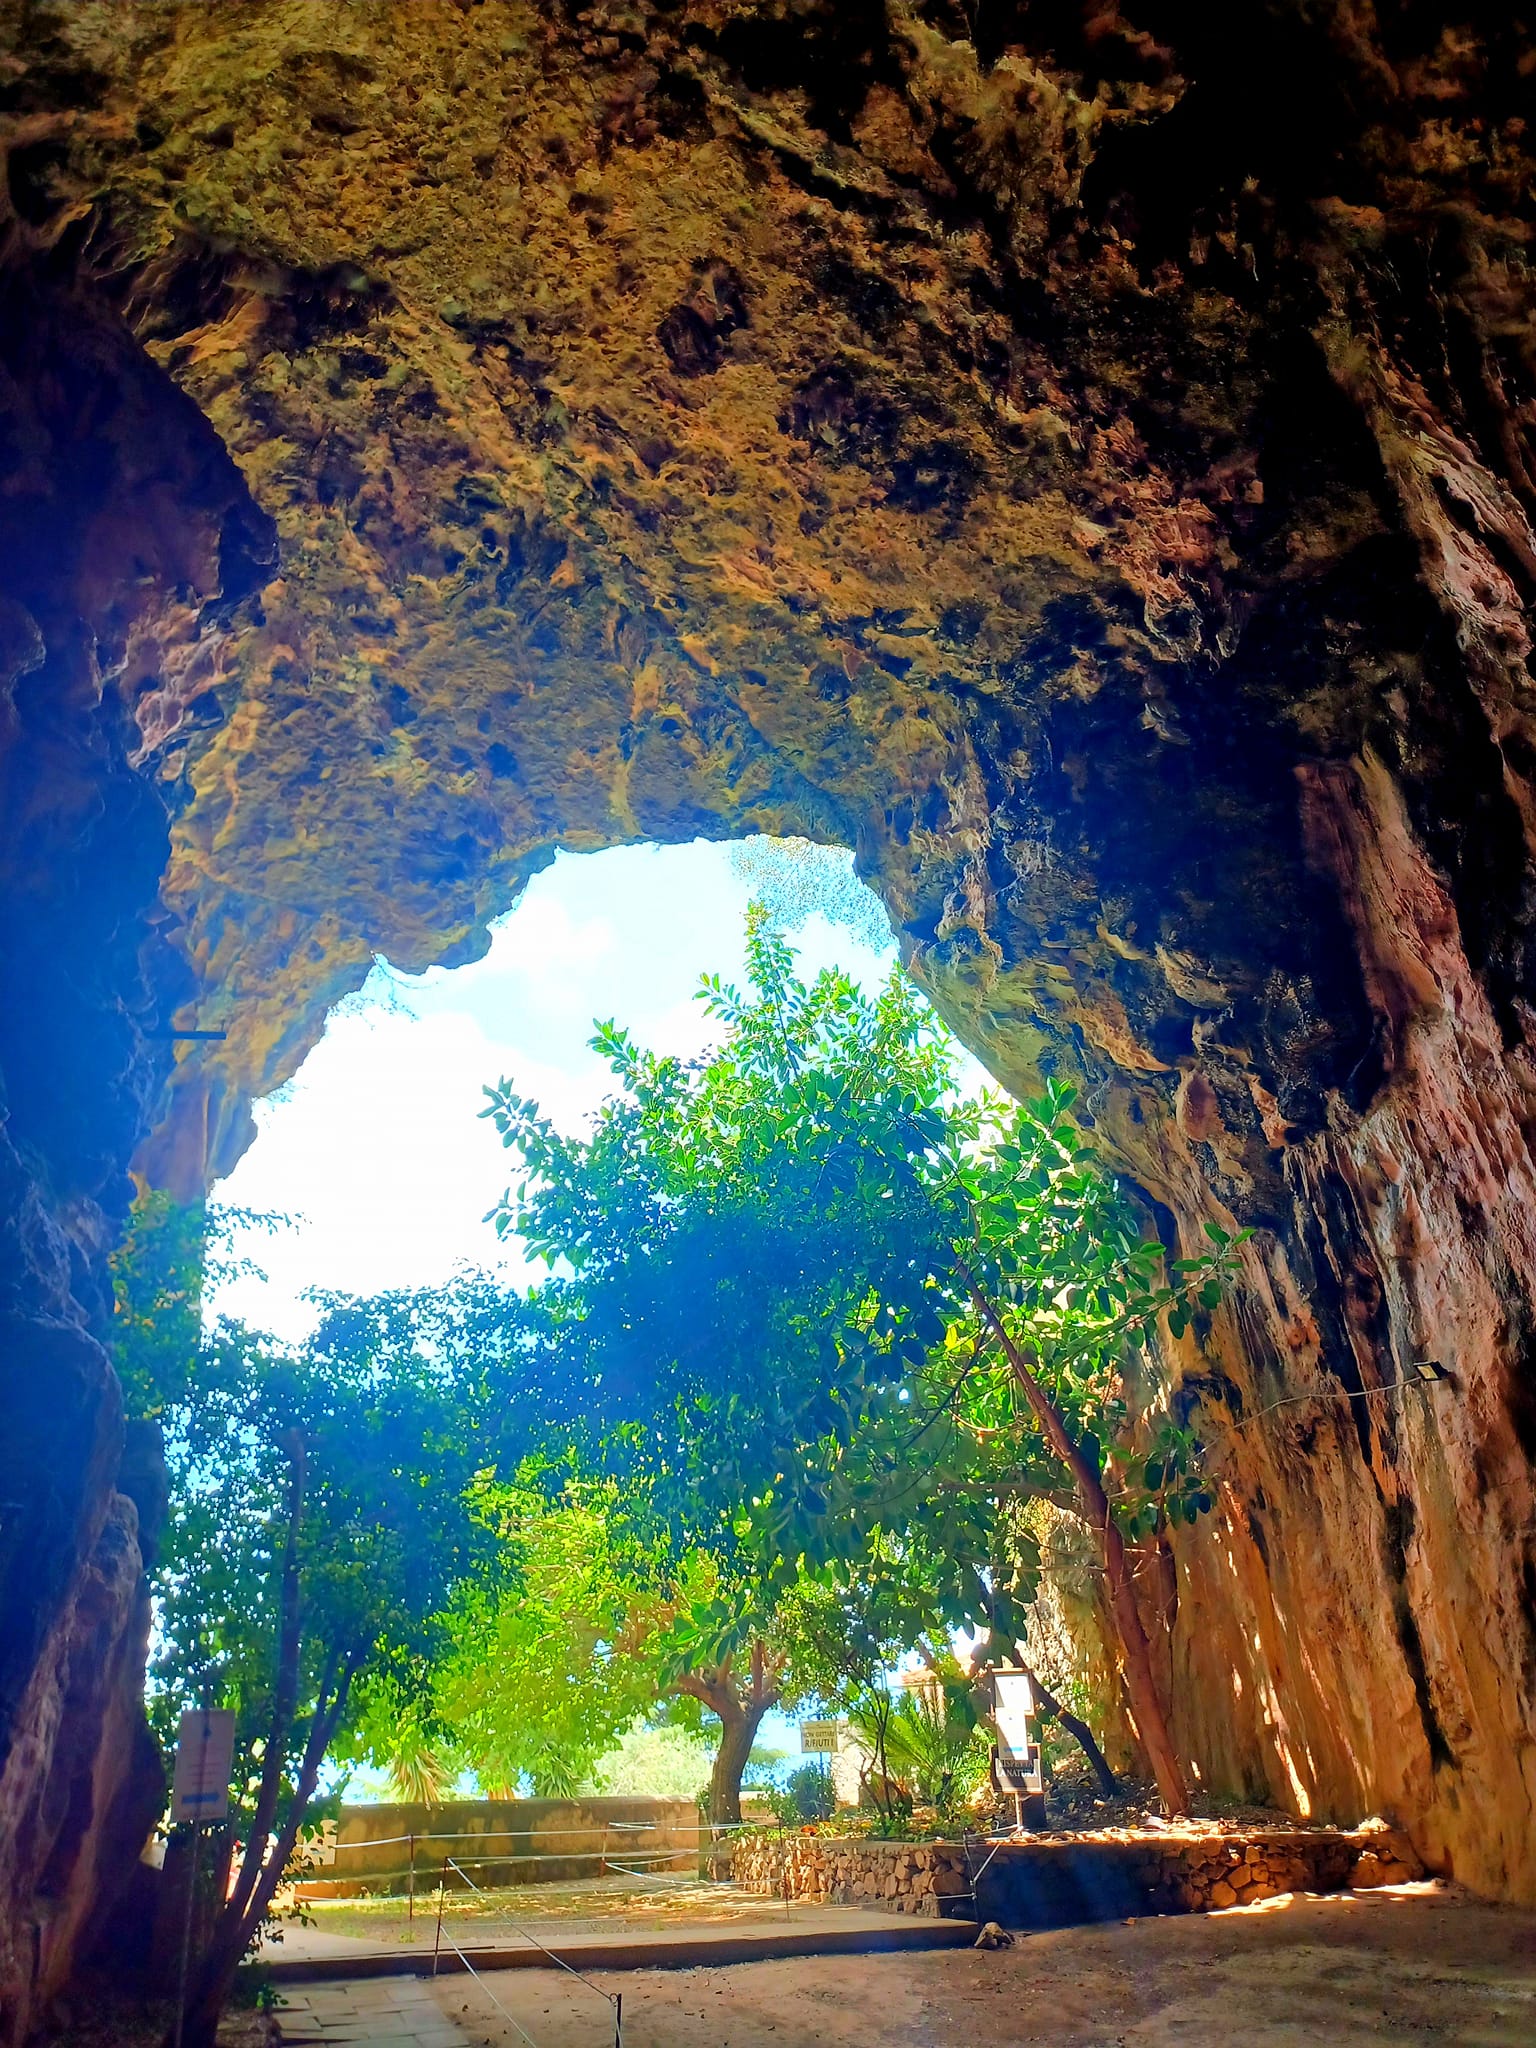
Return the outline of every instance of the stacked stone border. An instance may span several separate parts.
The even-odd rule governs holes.
[[[935,1917],[963,1914],[1019,1927],[1060,1925],[1139,1914],[1202,1911],[1249,1903],[1293,1891],[1336,1892],[1411,1881],[1425,1874],[1415,1852],[1400,1831],[1375,1825],[1349,1831],[1260,1829],[1218,1833],[1168,1831],[1153,1835],[1095,1835],[1002,1843],[921,1842],[807,1834],[747,1835],[734,1844],[731,1872],[736,1883],[753,1892],[819,1902],[871,1906]]]

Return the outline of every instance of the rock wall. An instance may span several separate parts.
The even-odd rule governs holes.
[[[0,307],[0,1418],[0,2039],[10,2039],[67,1972],[85,1916],[134,1860],[163,1799],[160,1760],[143,1721],[142,1676],[149,1621],[140,1557],[156,1512],[153,1458],[124,1475],[122,1405],[104,1342],[109,1311],[105,1258],[131,1193],[126,1169],[172,1061],[167,1026],[194,984],[166,939],[157,894],[169,852],[167,801],[132,765],[140,739],[133,704],[147,677],[195,677],[219,637],[217,605],[237,580],[242,532],[260,541],[266,529],[212,430],[107,310],[75,288],[69,263],[28,248],[6,224]]]
[[[1122,1832],[1002,1843],[905,1842],[808,1834],[748,1835],[732,1846],[732,1881],[763,1895],[861,1905],[934,1917],[962,1915],[1012,1928],[1054,1927],[1140,1914],[1201,1911],[1254,1903],[1295,1891],[1332,1892],[1416,1881],[1424,1871],[1406,1835],[1378,1824],[1356,1831],[1205,1828],[1131,1837]]]
[[[1166,1398],[1198,1423],[1220,1477],[1218,1512],[1147,1562],[1184,1742],[1204,1781],[1332,1818],[1390,1810],[1430,1859],[1483,1890],[1536,1898],[1536,1522],[1530,1020],[1532,453],[1529,56],[1522,24],[1483,0],[1255,6],[1243,31],[1181,0],[1041,6],[958,0],[482,0],[25,7],[0,5],[9,275],[48,273],[80,341],[110,333],[167,419],[207,423],[281,541],[275,577],[251,512],[196,485],[134,494],[149,557],[100,556],[82,603],[132,589],[149,637],[121,672],[114,786],[174,811],[166,873],[120,861],[123,944],[90,957],[108,1010],[138,974],[134,915],[153,914],[186,1018],[228,1037],[181,1045],[142,1165],[183,1192],[226,1170],[249,1135],[248,1102],[289,1074],[378,951],[407,968],[468,957],[553,847],[787,828],[850,843],[941,1011],[1009,1086],[1062,1072],[1172,1247],[1212,1217],[1256,1226],[1243,1291],[1166,1360]],[[106,1512],[113,1426],[100,1355],[76,1349],[75,1518],[27,1524],[56,1614]],[[66,1089],[34,1078],[10,1104],[101,1103],[121,1156],[153,1070],[85,1045]],[[45,962],[96,891],[23,900],[12,942]],[[244,611],[217,610],[220,518]],[[69,786],[66,766],[33,754],[26,787]],[[35,845],[11,857],[33,891],[48,868]],[[15,1670],[35,1669],[42,1624],[16,1643]],[[1399,1389],[1421,1359],[1449,1377]]]
[[[931,1917],[973,1913],[973,1889],[965,1850],[960,1844],[888,1842],[859,1837],[767,1833],[743,1835],[730,1845],[730,1880],[744,1889],[767,1896],[869,1906]]]

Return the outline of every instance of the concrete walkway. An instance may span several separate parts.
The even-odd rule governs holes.
[[[515,1929],[497,1930],[490,1939],[468,1940],[462,1928],[454,1933],[475,1969],[491,1971],[548,1968],[548,1950],[582,1971],[680,1968],[787,1957],[966,1947],[975,1942],[974,1922],[930,1919],[852,1907],[797,1905],[793,1913],[745,1925],[699,1925],[650,1930],[573,1931],[547,1922],[535,1924],[537,1940]],[[280,1988],[323,1982],[398,1979],[431,1970],[431,1951],[379,1950],[364,1941],[300,1930],[261,1958],[272,1980]],[[465,1966],[446,1941],[438,1964],[442,1975],[456,1974]]]
[[[468,2048],[468,2039],[443,2011],[426,1983],[413,1977],[296,1986],[282,1991],[279,2017],[284,2048],[329,2048],[329,2044],[349,2044],[349,2048]]]
[[[781,1902],[752,1898],[748,1912],[717,1919],[700,1917],[660,1924],[624,1919],[542,1917],[533,1911],[520,1923],[507,1915],[445,1922],[438,1969],[447,1976],[463,1970],[459,1948],[477,1970],[497,1971],[547,1967],[549,1950],[581,1971],[674,1968],[786,1957],[968,1946],[976,1936],[971,1920],[942,1920],[859,1907],[796,1901],[788,1911]],[[409,1977],[430,1970],[436,1929],[432,1916],[411,1925],[344,1935],[323,1928],[290,1927],[280,1943],[266,1945],[260,1957],[276,1986]]]

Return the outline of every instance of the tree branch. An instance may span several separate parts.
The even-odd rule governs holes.
[[[1119,1785],[1090,1730],[1082,1720],[1065,1708],[1046,1686],[1026,1660],[1022,1645],[1015,1645],[1015,1653],[1020,1667],[1028,1676],[1043,1715],[1057,1719],[1079,1745],[1093,1770],[1101,1791],[1107,1797],[1113,1797],[1119,1791]]]
[[[729,1686],[702,1678],[692,1673],[684,1672],[676,1675],[669,1681],[667,1689],[684,1693],[697,1699],[725,1721],[740,1715],[741,1708]]]

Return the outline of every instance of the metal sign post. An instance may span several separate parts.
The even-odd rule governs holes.
[[[842,1752],[846,1724],[836,1718],[800,1721],[799,1728],[801,1754],[822,1757],[822,1778],[834,1806],[836,1802],[836,1782],[832,1759]],[[786,1903],[788,1880],[786,1863]]]
[[[236,1715],[229,1710],[193,1709],[181,1715],[172,1792],[171,1823],[191,1822],[191,1833],[173,2038],[174,2048],[181,2048],[202,1826],[205,1822],[227,1818],[229,1807],[229,1782],[232,1766]]]

